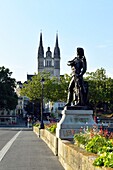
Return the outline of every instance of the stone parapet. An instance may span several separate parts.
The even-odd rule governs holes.
[[[75,145],[70,143],[71,142],[64,140],[60,140],[59,138],[58,143],[58,156],[59,160],[64,168],[66,170],[113,170],[113,168],[97,167],[93,166],[94,159],[98,156],[97,155],[90,153],[86,152],[84,149],[80,148]]]
[[[78,147],[71,142],[73,141],[63,140],[62,140],[58,138],[53,134],[51,134],[48,130],[44,129],[42,130],[41,128],[40,132],[40,136],[43,141],[47,144],[49,148],[53,151],[54,155],[58,156],[58,158],[65,170],[113,170],[113,168],[99,167],[97,167],[93,166],[94,159],[98,156],[95,154],[89,153],[82,148]],[[35,127],[34,129],[33,127],[34,132],[39,136],[39,129]]]
[[[36,127],[34,127],[33,130],[37,135],[39,137],[45,142],[52,151],[54,154],[55,155],[57,156],[58,154],[58,138],[56,138],[56,136],[48,131],[49,130],[44,129],[40,129]]]

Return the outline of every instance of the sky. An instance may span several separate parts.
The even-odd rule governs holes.
[[[0,67],[4,66],[5,68],[9,68],[12,73],[12,78],[16,78],[16,81],[21,81],[23,82],[27,80],[27,74],[32,74],[37,73],[37,53],[39,44],[40,32],[42,32],[43,40],[44,52],[46,52],[49,45],[53,53],[55,45],[56,38],[56,34],[58,31],[59,44],[61,55],[61,69],[60,74],[71,74],[71,68],[67,64],[68,60],[73,59],[76,55],[76,50],[78,46],[84,48],[84,51],[87,62],[87,72],[96,71],[97,69],[104,68],[106,71],[106,75],[113,78],[113,0],[66,0],[4,0],[0,0]]]

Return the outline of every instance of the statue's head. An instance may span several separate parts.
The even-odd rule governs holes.
[[[80,47],[78,47],[77,50],[77,56],[81,57],[84,56],[84,49]]]

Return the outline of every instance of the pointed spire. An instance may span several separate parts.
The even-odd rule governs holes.
[[[42,31],[40,34],[40,39],[38,51],[38,57],[44,57],[44,51],[42,38]]]
[[[54,50],[54,58],[60,58],[60,49],[58,43],[58,32],[56,35],[56,42]]]
[[[40,34],[40,45],[38,46],[43,46],[42,39],[42,31]]]
[[[56,35],[56,47],[58,47],[58,32]]]

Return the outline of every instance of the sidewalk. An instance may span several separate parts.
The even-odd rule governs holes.
[[[52,152],[48,147],[43,141],[42,139],[38,138],[34,132],[30,130],[23,130],[19,135],[12,145],[3,159],[0,163],[0,170],[64,170],[64,169],[60,163],[57,156],[54,156]]]

